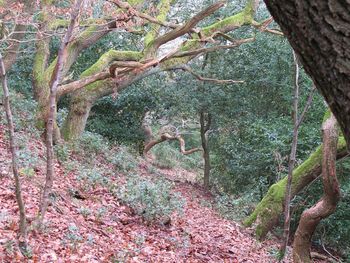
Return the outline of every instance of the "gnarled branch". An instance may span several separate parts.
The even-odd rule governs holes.
[[[195,148],[188,150],[185,149],[185,141],[181,135],[179,135],[173,136],[168,133],[164,133],[158,139],[152,140],[145,146],[143,154],[145,155],[156,145],[165,141],[178,140],[180,144],[180,152],[185,155],[188,155],[198,151],[202,151],[202,149],[200,148]]]

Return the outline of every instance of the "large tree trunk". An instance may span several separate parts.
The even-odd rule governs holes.
[[[200,116],[200,129],[202,146],[203,150],[204,168],[204,186],[207,190],[209,188],[210,178],[210,168],[211,170],[210,163],[210,156],[208,140],[208,132],[210,128],[211,122],[211,117],[210,113],[207,113],[207,114],[203,111],[201,111]]]
[[[336,175],[336,162],[337,150],[338,132],[337,123],[335,117],[332,115],[323,125],[323,138],[322,171],[322,177],[324,193],[321,199],[312,207],[304,211],[301,217],[295,236],[293,247],[293,260],[297,263],[306,263],[311,262],[310,251],[312,236],[319,222],[333,213],[340,198],[340,190],[338,181]]]
[[[278,224],[279,219],[283,212],[283,204],[285,197],[285,192],[287,181],[287,177],[274,184],[269,188],[268,192],[256,207],[253,213],[244,221],[244,225],[249,226],[254,224],[256,235],[258,239],[263,239],[270,230]],[[316,149],[316,151],[306,160],[293,171],[292,179],[291,198],[292,198],[302,190],[310,183],[318,177],[321,173],[322,151],[322,145]],[[346,143],[343,137],[341,137],[338,142],[337,151],[337,159],[341,159],[347,155]]]
[[[350,8],[349,1],[339,0],[326,1],[314,0],[305,1],[295,0],[265,0],[266,5],[274,18],[279,25],[298,55],[306,71],[313,79],[316,86],[321,92],[338,121],[341,127],[348,146],[350,146],[350,98],[349,94],[350,82]]]

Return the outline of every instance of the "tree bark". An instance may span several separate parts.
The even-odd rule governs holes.
[[[200,130],[202,147],[203,151],[204,167],[204,187],[209,190],[210,178],[210,168],[211,170],[210,161],[210,155],[208,139],[208,132],[210,128],[211,122],[211,114],[209,113],[206,114],[203,110],[200,113]]]
[[[15,185],[15,193],[18,206],[19,210],[19,231],[18,236],[19,246],[23,254],[27,251],[27,227],[26,218],[25,207],[22,195],[21,184],[18,171],[18,164],[15,141],[14,126],[11,108],[9,95],[9,91],[7,83],[7,78],[6,73],[5,66],[1,53],[0,56],[0,70],[1,82],[3,90],[4,95],[4,104],[8,126],[9,137],[11,154],[12,156],[12,168],[14,177]]]
[[[322,178],[324,193],[321,199],[312,207],[304,211],[301,217],[295,236],[293,247],[293,260],[297,263],[306,263],[311,262],[310,251],[312,236],[319,222],[333,213],[340,198],[340,189],[336,174],[336,164],[337,148],[338,134],[337,121],[333,115],[323,123],[323,145],[324,145],[322,153]]]
[[[283,212],[283,205],[285,194],[285,192],[287,181],[286,177],[281,180],[270,187],[267,193],[257,206],[254,211],[244,222],[244,226],[250,226],[254,224],[255,232],[258,239],[262,240],[270,230],[278,224],[280,216]],[[323,146],[321,144],[310,156],[307,160],[306,160],[293,171],[291,193],[291,199],[300,192],[313,181],[321,175],[322,150]],[[346,142],[344,138],[340,136],[337,147],[337,160],[347,156]]]
[[[337,0],[326,1],[312,0],[308,1],[290,0],[265,0],[266,5],[274,18],[279,25],[298,55],[303,66],[306,71],[312,78],[317,88],[325,98],[331,110],[337,119],[346,140],[349,149],[350,143],[350,98],[349,94],[350,72],[350,10],[349,1]]]

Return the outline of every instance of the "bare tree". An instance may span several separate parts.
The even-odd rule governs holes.
[[[287,245],[288,245],[290,229],[290,205],[292,193],[292,185],[293,171],[295,166],[297,145],[298,140],[299,128],[302,122],[307,111],[311,105],[315,87],[313,86],[303,111],[299,117],[299,72],[300,71],[297,56],[293,50],[294,74],[294,87],[293,110],[293,136],[292,141],[291,152],[289,158],[287,181],[285,193],[284,208],[284,235],[283,242],[280,249],[281,260],[283,259]]]

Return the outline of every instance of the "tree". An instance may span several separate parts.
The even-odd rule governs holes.
[[[300,58],[300,60],[306,71],[312,78],[318,90],[321,92],[338,121],[347,142],[348,148],[350,148],[350,99],[348,95],[350,78],[350,69],[349,65],[350,57],[349,45],[350,41],[350,20],[349,3],[340,0],[332,1],[300,1],[294,0],[292,1],[264,0],[270,12],[281,28],[293,48]]]
[[[18,169],[18,162],[16,148],[14,126],[9,95],[9,91],[7,83],[6,68],[4,61],[0,52],[0,70],[1,84],[3,89],[4,99],[4,103],[6,114],[9,135],[10,147],[12,158],[12,168],[14,177],[15,185],[15,193],[18,206],[19,210],[19,231],[18,236],[19,246],[23,254],[27,252],[27,227],[25,207],[23,199],[22,194],[21,184]]]
[[[245,226],[250,226],[256,223],[254,226],[256,235],[258,239],[264,239],[267,233],[277,225],[278,225],[279,219],[283,212],[283,205],[285,198],[285,191],[287,183],[287,176],[270,187],[268,191],[250,215],[244,222]],[[308,185],[313,181],[320,176],[321,172],[322,153],[323,145],[320,145],[309,157],[309,158],[293,170],[291,192],[291,198],[292,198],[299,193]],[[337,160],[347,156],[346,144],[344,138],[340,136],[337,147]]]
[[[215,39],[224,37],[226,42],[225,33],[226,33],[244,25],[250,25],[253,21],[253,17],[257,1],[249,0],[244,10],[221,21],[199,29],[193,29],[201,20],[208,16],[221,7],[223,3],[219,2],[205,9],[190,19],[181,26],[175,26],[170,24],[165,21],[166,15],[169,11],[173,2],[174,1],[164,0],[158,3],[159,15],[154,19],[146,18],[156,23],[152,25],[152,30],[148,32],[144,38],[144,49],[142,52],[138,51],[121,51],[111,50],[102,55],[100,59],[88,69],[81,74],[81,78],[92,75],[104,70],[112,63],[109,69],[116,78],[111,78],[88,85],[83,89],[77,91],[72,94],[68,117],[65,122],[62,129],[63,137],[67,140],[77,138],[84,131],[87,119],[91,108],[98,99],[104,96],[119,92],[141,78],[166,70],[173,70],[179,67],[179,65],[185,64],[198,55],[220,49],[232,48],[253,39],[233,40],[232,38],[229,45],[222,45],[210,47],[204,45]],[[190,34],[190,39],[181,42],[177,49],[169,51],[166,55],[159,56],[159,48],[172,40],[182,38],[185,34]],[[119,6],[131,10],[135,14],[142,18],[147,17],[125,3],[118,1],[112,1]],[[162,35],[158,35],[162,26],[174,28]],[[127,60],[129,63],[123,63],[113,62],[119,60]]]

